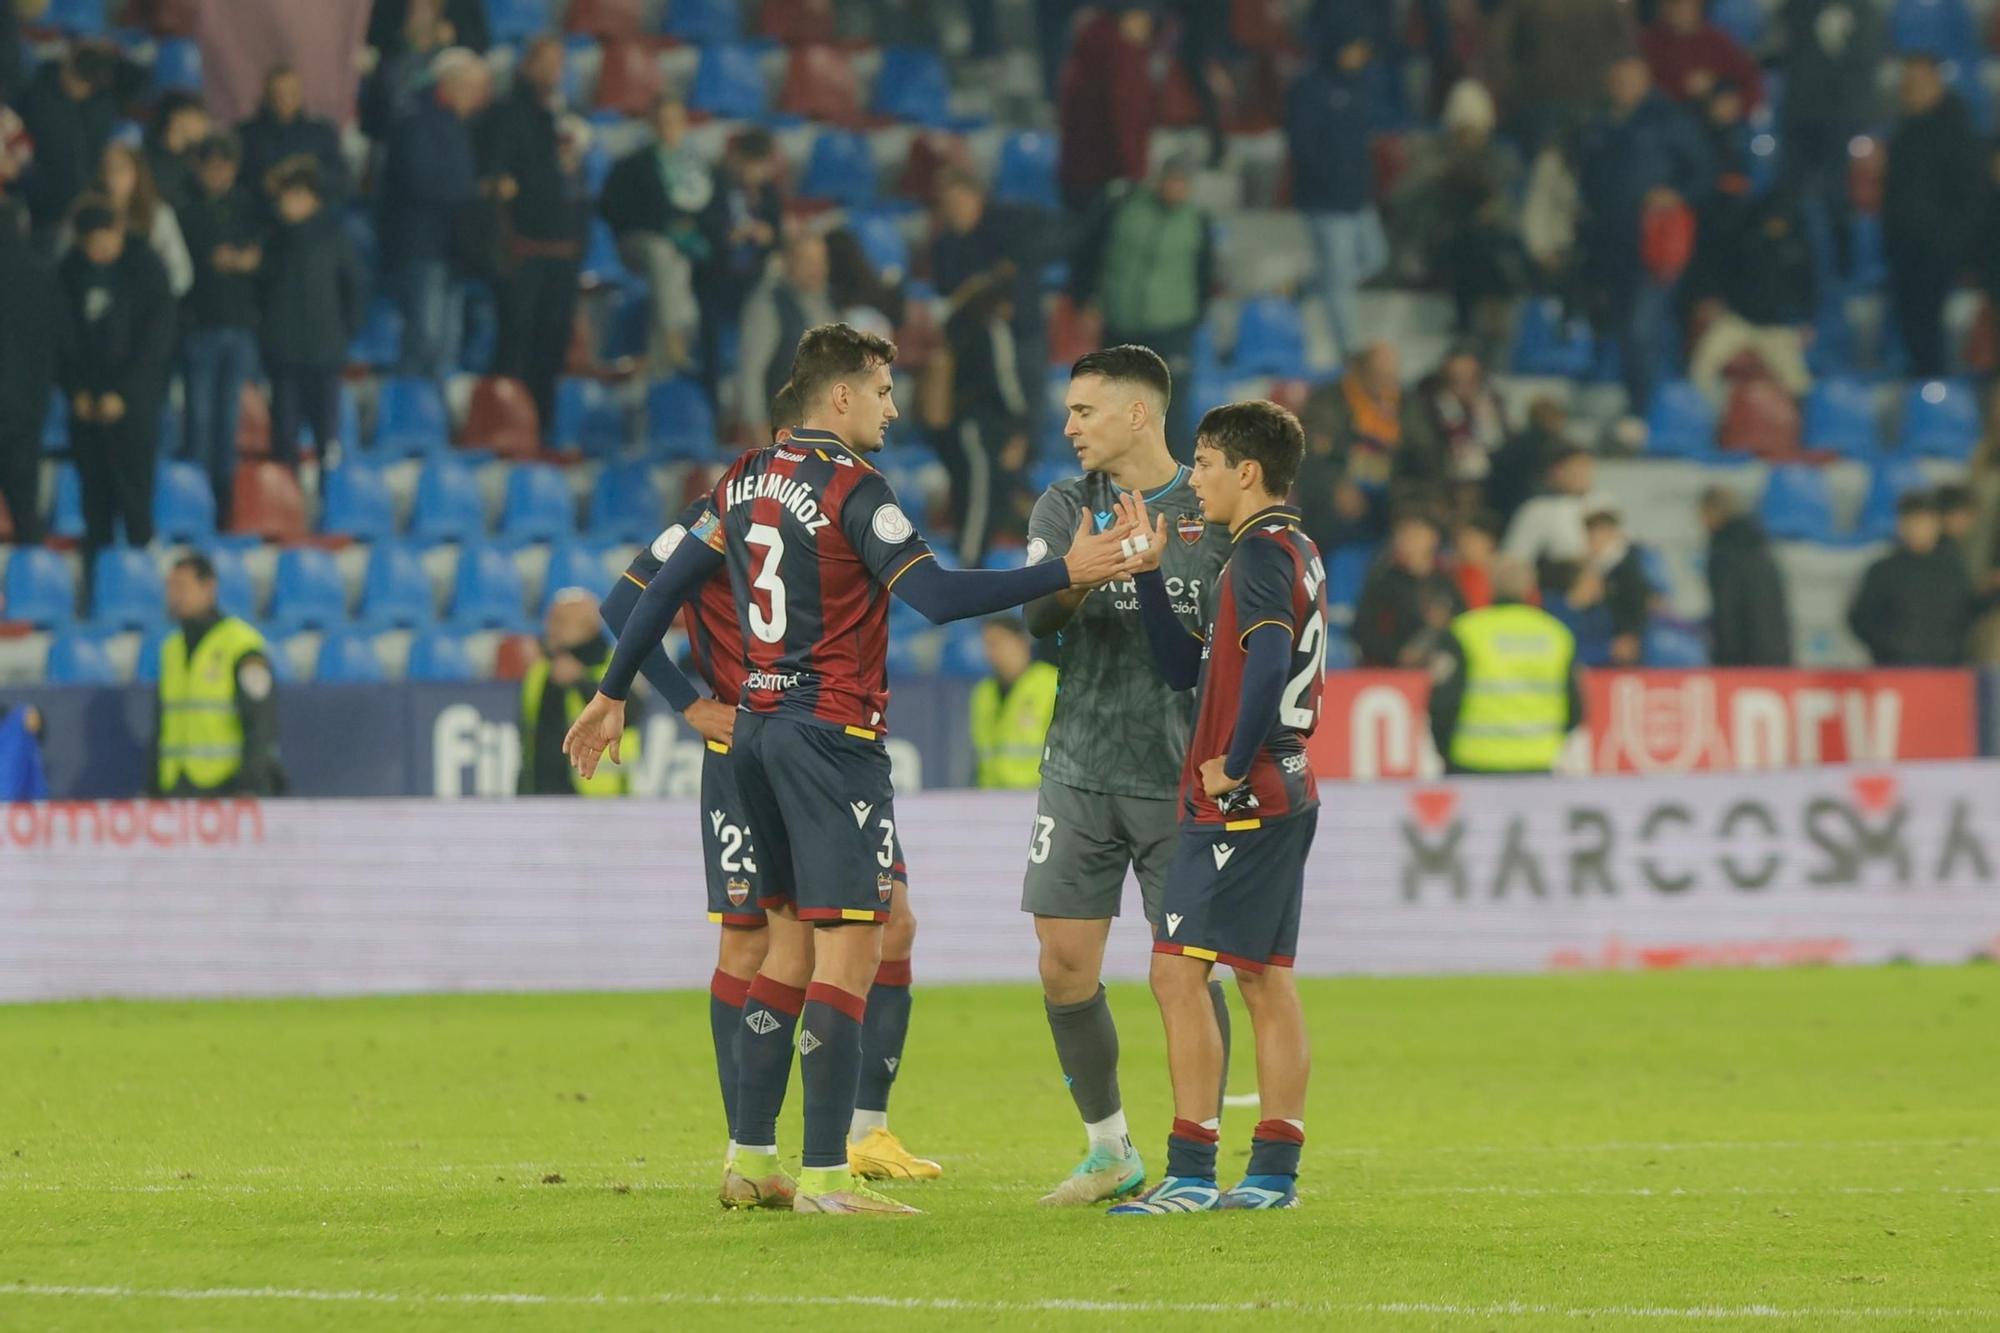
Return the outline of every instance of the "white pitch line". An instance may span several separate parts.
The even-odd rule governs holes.
[[[714,1295],[683,1293],[569,1295],[519,1292],[414,1293],[298,1288],[155,1288],[15,1283],[0,1286],[0,1296],[131,1301],[224,1302],[228,1301],[390,1305],[429,1307],[508,1305],[566,1307],[856,1308],[994,1314],[1064,1313],[1171,1314],[1420,1315],[1474,1320],[1524,1317],[1587,1320],[1622,1318],[1674,1321],[1761,1320],[1803,1322],[1891,1322],[2000,1319],[2000,1309],[1929,1307],[1791,1307],[1766,1304],[1670,1306],[1662,1305],[1574,1306],[1555,1304],[1406,1301],[1374,1302],[1195,1302],[1052,1299],[1022,1301],[856,1295]]]

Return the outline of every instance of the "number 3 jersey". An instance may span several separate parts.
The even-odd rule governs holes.
[[[779,445],[746,453],[726,472],[690,534],[725,556],[742,635],[743,709],[848,729],[870,740],[883,730],[888,698],[886,667],[889,588],[911,566],[932,555],[883,476],[831,432],[800,429]]]
[[[1307,758],[1305,740],[1318,727],[1323,689],[1325,641],[1324,567],[1315,544],[1300,530],[1298,512],[1284,506],[1262,510],[1236,529],[1231,555],[1214,587],[1210,628],[1203,650],[1193,737],[1183,769],[1181,791],[1184,822],[1230,825],[1294,814],[1317,804],[1316,783]],[[1224,796],[1221,806],[1205,792],[1199,766],[1231,749],[1246,662],[1246,640],[1256,628],[1276,624],[1291,635],[1292,651],[1276,722],[1257,752],[1243,787]]]

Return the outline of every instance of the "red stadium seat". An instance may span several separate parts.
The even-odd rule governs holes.
[[[1798,405],[1783,388],[1768,378],[1758,377],[1740,381],[1733,390],[1717,429],[1718,444],[1726,451],[1749,453],[1770,462],[1796,461],[1802,454],[1802,418]]]
[[[14,528],[11,515],[4,497],[0,495],[0,543],[11,542],[14,537]],[[0,607],[0,612],[4,612],[4,607]]]
[[[517,379],[498,376],[482,377],[475,385],[459,440],[461,446],[490,451],[501,458],[518,459],[535,457],[541,446],[541,430],[537,409],[525,385]]]
[[[518,681],[526,677],[529,669],[543,656],[537,638],[530,634],[511,634],[502,639],[497,646],[494,667],[494,678],[507,681]]]
[[[1300,379],[1279,379],[1272,382],[1267,392],[1268,400],[1291,411],[1295,415],[1301,415],[1313,386],[1309,381]]]
[[[726,470],[725,465],[717,463],[696,463],[689,468],[682,481],[682,493],[677,508],[684,508],[711,494]]]
[[[239,455],[246,457],[268,457],[270,453],[270,415],[267,401],[261,388],[253,382],[246,382],[242,388],[239,399],[239,418],[236,442]]]
[[[1203,125],[1202,109],[1192,75],[1183,61],[1176,58],[1170,62],[1166,77],[1161,87],[1158,106],[1158,124],[1163,128],[1191,128]]]
[[[1866,214],[1877,214],[1881,209],[1886,171],[1886,153],[1880,139],[1863,136],[1855,141],[1849,156],[1848,185],[1850,200],[1856,211]]]
[[[596,37],[601,41],[627,41],[639,38],[644,32],[643,7],[639,0],[571,0],[565,25],[568,32]]]
[[[2000,322],[1996,322],[1995,312],[1991,302],[1982,298],[1979,312],[1966,336],[1962,351],[1962,357],[1968,371],[1981,375],[1988,375],[2000,368]]]
[[[286,544],[303,542],[309,534],[305,501],[297,476],[284,466],[271,461],[245,462],[236,473],[234,488],[234,515],[230,530],[239,533],[254,533],[265,540]]]
[[[836,28],[833,0],[764,0],[760,10],[758,25],[760,36],[792,46],[831,43],[836,37]]]
[[[1286,0],[1232,0],[1230,18],[1230,36],[1233,43],[1244,50],[1279,55],[1296,53],[1298,46],[1290,24]]]
[[[1048,361],[1051,366],[1066,366],[1101,345],[1102,319],[1076,307],[1067,294],[1056,297],[1051,313],[1048,335]]]
[[[939,132],[922,132],[913,137],[905,165],[894,186],[896,195],[929,205],[935,198],[937,173],[948,167],[970,169],[972,162],[969,147],[962,136]]]
[[[596,96],[596,107],[630,116],[647,116],[665,88],[664,73],[655,54],[639,42],[628,40],[612,40],[604,43]]]
[[[1402,134],[1391,131],[1372,135],[1368,145],[1371,159],[1375,197],[1386,200],[1406,172],[1409,164],[1409,147],[1407,139]]]
[[[907,302],[902,324],[896,333],[898,364],[916,368],[927,364],[944,342],[942,331],[931,304],[923,300],[912,300]]]
[[[790,55],[778,105],[782,113],[849,128],[862,123],[864,102],[859,80],[848,52],[824,44],[796,48]]]

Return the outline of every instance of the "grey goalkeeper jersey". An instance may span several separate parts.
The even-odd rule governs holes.
[[[1172,691],[1157,674],[1140,615],[1136,589],[1130,580],[1109,584],[1090,593],[1056,637],[1060,681],[1041,776],[1078,789],[1116,795],[1170,800],[1175,798],[1191,729],[1193,691]],[[1203,633],[1205,597],[1229,557],[1230,543],[1226,530],[1204,522],[1184,466],[1169,484],[1143,496],[1150,515],[1165,514],[1169,533],[1161,567],[1175,611],[1192,632]],[[1036,504],[1029,526],[1029,561],[1035,563],[1066,554],[1086,508],[1098,530],[1110,525],[1119,490],[1105,474],[1092,472],[1055,483]]]

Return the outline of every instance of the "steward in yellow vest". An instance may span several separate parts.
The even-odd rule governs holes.
[[[193,553],[176,562],[167,580],[168,607],[179,628],[162,644],[152,790],[162,796],[277,795],[283,787],[278,765],[274,676],[263,636],[245,621],[219,613],[215,569],[206,557]]]
[[[1583,703],[1576,670],[1574,637],[1558,619],[1522,601],[1532,591],[1534,575],[1523,562],[1502,559],[1493,570],[1495,604],[1455,617],[1434,665],[1429,709],[1434,740],[1449,772],[1460,773],[1551,773],[1570,732],[1583,721]]]
[[[1034,789],[1039,785],[1042,756],[1055,705],[1059,672],[1051,663],[1032,661],[1030,640],[1019,617],[999,616],[988,621],[982,631],[987,658],[995,673],[976,685],[971,702],[971,736],[977,759],[976,786],[994,789]]]
[[[630,793],[630,774],[638,759],[638,733],[641,714],[635,703],[627,708],[627,731],[621,744],[621,764],[612,764],[607,757],[592,778],[581,778],[562,753],[562,741],[569,727],[593,696],[610,662],[611,646],[601,631],[596,597],[578,588],[561,591],[550,607],[545,624],[544,657],[529,669],[522,682],[519,729],[522,753],[517,789],[520,795],[575,795],[612,798]]]

